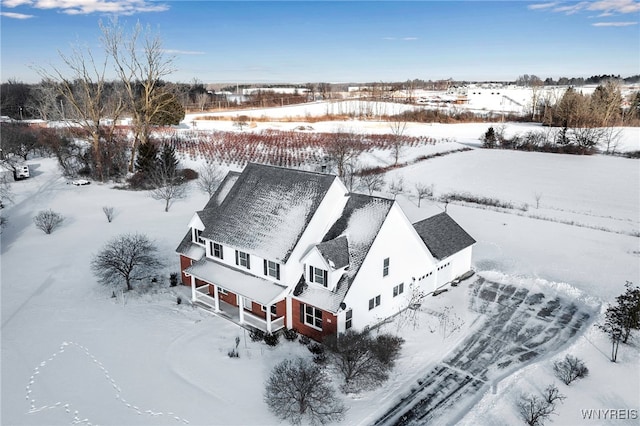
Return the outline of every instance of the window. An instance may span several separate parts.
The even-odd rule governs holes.
[[[242,304],[244,309],[247,310],[251,311],[253,307],[253,303],[251,299],[245,297],[241,297],[243,302]]]
[[[210,251],[212,256],[218,258],[223,259],[223,247],[222,245],[217,243],[211,242],[210,245]]]
[[[310,266],[309,267],[309,281],[317,283],[326,287],[328,286],[328,271]]]
[[[383,277],[384,277],[388,276],[389,272],[389,266],[390,260],[389,258],[385,258],[383,262]]]
[[[404,289],[404,284],[402,283],[398,284],[400,285],[394,286],[393,291],[393,297],[395,297],[403,293]]]
[[[321,330],[322,328],[322,312],[321,310],[309,305],[301,304],[300,306],[301,310],[301,314],[302,322],[305,324]]]
[[[236,265],[242,266],[248,269],[250,269],[250,255],[247,253],[236,250]]]
[[[380,305],[381,300],[381,296],[379,295],[369,300],[369,310],[371,310]]]
[[[347,330],[351,328],[352,326],[352,309],[350,309],[346,312],[345,321],[345,329]]]
[[[228,295],[228,291],[226,289],[219,287],[218,288],[218,294],[221,295]]]
[[[273,277],[279,280],[280,278],[280,266],[278,263],[270,261],[264,259],[264,275]]]
[[[277,315],[277,306],[275,305],[271,305],[270,311],[273,316]],[[261,305],[261,309],[264,313],[267,310],[265,305]]]
[[[195,242],[199,244],[205,244],[204,240],[201,237],[201,235],[202,231],[198,229],[193,228],[193,242]]]

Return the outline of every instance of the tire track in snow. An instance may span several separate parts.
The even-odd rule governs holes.
[[[64,353],[70,347],[78,349],[90,359],[91,363],[100,370],[115,392],[115,399],[139,415],[147,415],[153,417],[171,417],[175,420],[184,424],[189,424],[189,421],[179,416],[172,412],[157,412],[149,409],[144,410],[128,401],[122,397],[122,390],[111,376],[108,371],[100,361],[85,347],[77,343],[64,341],[61,345],[58,351],[53,353],[47,360],[43,361],[35,367],[26,387],[26,399],[30,407],[26,414],[34,414],[45,410],[58,409],[62,408],[67,413],[73,416],[72,420],[72,424],[83,424],[90,426],[94,424],[87,418],[81,418],[79,411],[72,408],[72,403],[59,401],[55,403],[37,406],[33,393],[34,387],[37,383],[37,379],[43,369]]]

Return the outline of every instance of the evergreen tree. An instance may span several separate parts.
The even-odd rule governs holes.
[[[177,168],[179,161],[176,156],[175,149],[170,143],[164,143],[158,157],[156,168],[159,170],[162,170],[164,176],[172,178],[176,176]]]
[[[135,164],[136,170],[148,176],[154,172],[158,155],[158,150],[154,143],[149,142],[144,144],[139,145],[138,149],[138,153]]]
[[[489,128],[482,137],[483,147],[488,148],[495,148],[497,144],[497,139],[494,128],[493,127],[489,127]]]

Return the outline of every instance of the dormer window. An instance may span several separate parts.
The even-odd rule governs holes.
[[[202,231],[198,229],[194,228],[193,229],[193,237],[192,241],[196,243],[204,245],[205,243],[205,242],[201,237],[201,235]]]
[[[314,266],[309,266],[309,281],[314,282],[323,286],[326,287],[328,286],[328,271],[318,268],[312,267]]]

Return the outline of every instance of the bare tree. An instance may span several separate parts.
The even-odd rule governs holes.
[[[217,189],[223,177],[223,172],[216,164],[212,163],[207,163],[199,169],[199,176],[196,182],[197,187],[202,191],[208,194],[209,198],[211,198]]]
[[[420,207],[421,203],[421,199],[428,197],[432,197],[434,192],[434,184],[428,185],[418,182],[415,185],[416,194],[418,201],[418,207]]]
[[[333,388],[329,385],[330,380],[321,366],[301,358],[294,360],[285,360],[276,365],[272,371],[266,383],[265,394],[264,398],[269,408],[278,418],[286,420],[295,425],[305,424],[320,425],[337,422],[343,419],[346,409],[337,397]]]
[[[164,211],[168,212],[173,201],[180,199],[184,199],[188,193],[188,187],[182,178],[176,172],[164,167],[157,167],[151,174],[150,179],[153,189],[150,190],[150,194],[153,199],[165,201],[165,207]]]
[[[541,426],[555,411],[555,405],[548,403],[545,399],[535,395],[522,395],[516,405],[516,406],[521,417],[529,426]]]
[[[69,56],[59,52],[59,55],[68,70],[64,71],[54,66],[51,71],[40,67],[35,67],[39,74],[46,80],[55,82],[55,88],[64,99],[69,107],[66,112],[67,116],[75,121],[86,133],[87,137],[91,143],[94,171],[93,175],[98,179],[104,180],[102,151],[101,142],[105,135],[103,127],[105,117],[112,119],[111,131],[106,133],[111,134],[115,128],[115,124],[123,110],[124,105],[121,101],[107,102],[108,95],[116,97],[116,93],[108,93],[105,76],[108,63],[108,56],[97,62],[91,49],[74,46]],[[68,71],[71,75],[67,76]]]
[[[110,287],[118,287],[124,283],[127,291],[132,290],[134,282],[147,279],[155,275],[155,270],[163,265],[157,257],[157,247],[144,234],[135,234],[126,234],[118,236],[109,241],[104,247],[93,259],[91,263],[91,268],[101,284]]]
[[[159,34],[152,32],[150,27],[143,28],[138,22],[130,33],[126,33],[115,17],[105,26],[101,21],[102,40],[107,53],[114,60],[116,73],[122,82],[126,95],[126,101],[129,112],[133,115],[134,138],[129,165],[129,171],[133,171],[135,156],[138,145],[148,143],[153,123],[157,116],[167,113],[174,103],[174,96],[166,96],[167,92],[162,89],[162,79],[174,72],[174,56],[167,56]]]
[[[239,115],[238,117],[237,115],[233,122],[233,126],[237,128],[241,131],[246,127],[248,126],[249,117],[245,115]]]
[[[360,185],[368,190],[369,195],[372,195],[374,191],[379,191],[383,188],[384,184],[384,180],[382,175],[374,173],[369,173],[367,174],[360,175]]]
[[[352,392],[376,387],[388,378],[389,371],[400,352],[403,339],[392,336],[380,335],[374,338],[366,331],[358,332],[350,330],[337,337],[330,338],[326,341],[331,349],[330,360],[344,380],[342,388],[345,392]]]
[[[346,170],[348,164],[356,160],[364,150],[364,146],[358,137],[354,133],[350,132],[339,131],[334,134],[334,136],[327,147],[326,146],[328,158],[336,165],[338,177],[344,177]]]
[[[396,199],[397,195],[404,192],[404,182],[402,177],[401,177],[396,180],[395,178],[391,180],[391,181],[388,185],[388,189],[390,193],[394,196],[394,200]]]
[[[395,116],[394,120],[392,120],[389,124],[392,136],[390,145],[391,145],[392,154],[394,159],[394,165],[398,165],[399,157],[404,147],[405,142],[403,137],[408,123],[399,116]]]
[[[546,402],[550,404],[554,404],[559,401],[560,403],[566,399],[566,396],[560,393],[558,387],[552,384],[546,387],[543,393],[543,397]]]
[[[554,374],[564,383],[568,385],[578,378],[582,378],[588,376],[589,370],[581,359],[567,354],[564,359],[560,361],[555,361],[553,365]]]
[[[49,209],[49,210],[40,211],[34,218],[34,222],[37,228],[41,230],[47,234],[51,234],[57,227],[61,225],[65,218],[60,214]]]
[[[536,209],[538,209],[540,204],[540,200],[541,200],[543,194],[540,192],[536,191],[535,193],[534,191],[534,196],[536,204]]]

